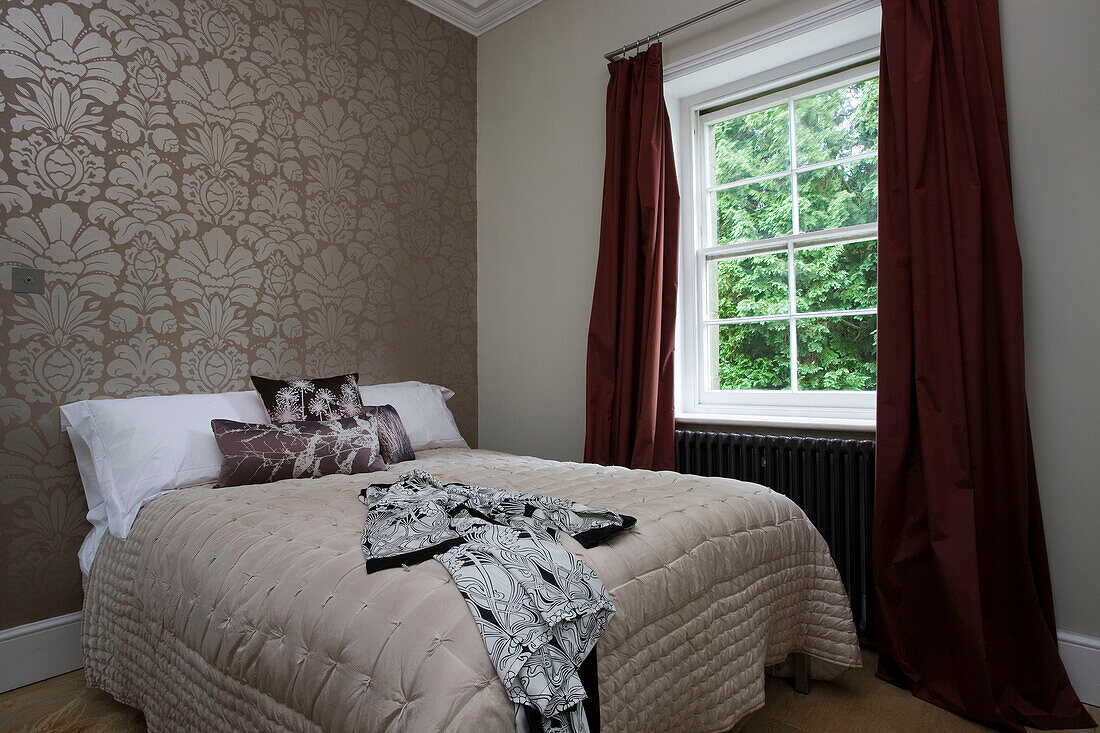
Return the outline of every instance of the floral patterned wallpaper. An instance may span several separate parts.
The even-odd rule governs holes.
[[[82,602],[76,551],[87,530],[85,501],[68,439],[59,426],[58,405],[87,398],[246,389],[250,372],[277,377],[320,376],[358,370],[364,382],[416,379],[448,385],[458,394],[450,403],[465,437],[476,441],[475,39],[402,0],[5,0],[0,5],[0,277],[0,338],[7,339],[0,368],[0,629],[77,610]],[[45,295],[14,294],[7,288],[11,264],[46,270]]]

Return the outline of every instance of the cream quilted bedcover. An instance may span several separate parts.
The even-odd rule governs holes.
[[[454,582],[436,561],[367,575],[358,543],[366,512],[356,493],[366,482],[385,482],[416,466],[443,479],[558,496],[635,515],[638,527],[590,551],[564,540],[599,573],[618,609],[598,646],[603,731],[725,731],[764,702],[763,669],[800,650],[811,656],[811,673],[820,677],[860,664],[857,643],[843,588],[823,540],[793,502],[760,486],[735,481],[546,461],[483,451],[442,449],[384,472],[227,489],[192,488],[169,493],[144,506],[125,543],[108,535],[98,551],[87,585],[83,637],[88,682],[144,712],[151,731],[515,731],[514,712]]]

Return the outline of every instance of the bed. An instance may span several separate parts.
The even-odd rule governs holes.
[[[390,481],[415,467],[442,479],[562,497],[636,516],[638,526],[590,550],[566,538],[562,541],[597,571],[618,609],[597,646],[602,731],[727,731],[764,702],[764,671],[795,653],[807,655],[811,677],[828,678],[861,661],[844,587],[822,538],[792,501],[761,486],[730,480],[542,460],[480,450],[447,448],[417,451],[417,458],[380,473],[305,479],[213,490],[209,485],[168,491],[142,506],[125,542],[105,533],[87,578],[82,641],[88,683],[143,711],[151,731],[516,731],[515,707],[507,698],[462,598],[448,573],[436,562],[366,574],[359,540],[366,511],[356,495],[365,484]]]

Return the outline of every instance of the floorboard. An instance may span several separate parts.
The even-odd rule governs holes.
[[[877,661],[873,653],[864,651],[864,669],[849,671],[830,683],[814,682],[809,695],[795,693],[788,680],[769,677],[766,681],[766,705],[739,723],[735,733],[881,733],[885,731],[900,733],[963,733],[986,731],[990,729],[942,710],[876,678],[873,673]],[[141,713],[117,702],[103,692],[86,688],[81,670],[0,695],[0,730],[28,733],[44,718],[70,704],[76,707],[71,716],[73,725],[67,728],[50,727],[51,733],[85,730],[87,725],[104,724],[102,730],[120,733],[143,733],[146,729]],[[1094,719],[1100,720],[1100,708],[1087,706]]]

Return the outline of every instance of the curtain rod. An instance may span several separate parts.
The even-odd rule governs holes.
[[[629,51],[637,48],[652,41],[658,40],[662,37],[678,31],[727,10],[745,3],[750,0],[731,0],[731,1],[682,22],[626,45],[604,55],[609,62]]]

